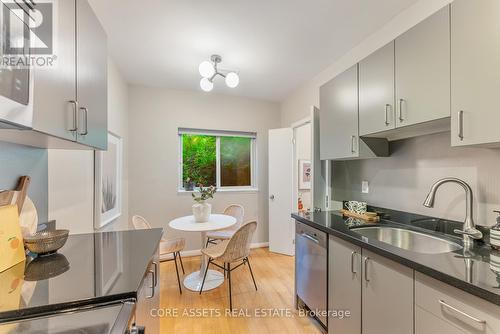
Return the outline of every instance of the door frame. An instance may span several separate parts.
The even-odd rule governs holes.
[[[293,212],[298,212],[298,171],[298,163],[297,165],[298,157],[298,151],[297,147],[296,138],[297,129],[303,126],[310,125],[312,128],[312,119],[310,115],[298,121],[293,123],[290,127],[293,132],[293,176],[292,185],[293,189],[292,200],[292,206]],[[313,147],[313,132],[311,127],[311,154],[310,158],[311,164],[311,169],[313,172],[314,168],[313,162],[314,158],[313,155],[314,153],[312,149]],[[313,190],[311,186],[311,192],[310,190],[311,198],[311,209],[315,208],[314,207]]]

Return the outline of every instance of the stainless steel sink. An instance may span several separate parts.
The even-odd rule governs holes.
[[[378,226],[374,226],[372,227],[359,227],[352,230],[357,233],[370,239],[378,240],[409,251],[427,254],[433,254],[446,253],[462,249],[463,247],[456,243],[438,237],[414,231],[399,228]]]

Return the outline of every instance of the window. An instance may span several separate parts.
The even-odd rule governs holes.
[[[192,190],[193,186],[201,185],[206,186],[213,185],[222,190],[243,190],[256,188],[255,147],[256,133],[221,131],[186,129],[179,129],[180,157],[179,190]]]

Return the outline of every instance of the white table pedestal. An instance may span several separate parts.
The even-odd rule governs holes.
[[[201,223],[196,222],[193,216],[188,216],[182,217],[172,220],[169,224],[170,227],[177,230],[188,232],[201,232],[201,240],[200,249],[205,248],[206,238],[206,233],[210,231],[215,231],[225,229],[232,226],[237,223],[236,218],[231,216],[222,214],[212,214],[207,222]],[[184,286],[191,291],[200,291],[207,264],[207,257],[201,254],[201,263],[199,271],[194,272],[186,276],[184,280]],[[204,291],[213,289],[221,285],[224,281],[224,274],[215,270],[208,270],[203,289]]]
[[[201,257],[201,261],[200,270],[192,273],[186,276],[184,280],[184,285],[188,290],[199,292],[201,289],[204,274],[206,269],[207,263],[207,257],[202,254]],[[224,274],[220,272],[215,270],[209,269],[203,287],[203,291],[214,289],[223,284],[224,280]],[[203,249],[205,247],[206,239],[206,233],[202,231],[201,236],[201,245]]]

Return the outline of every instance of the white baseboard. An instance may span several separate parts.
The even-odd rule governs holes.
[[[181,256],[184,257],[200,256],[201,254],[200,248],[195,250],[191,250],[181,251]],[[251,249],[260,248],[264,248],[269,247],[269,242],[262,242],[258,243],[252,243],[251,245]],[[164,259],[170,259],[174,256],[169,256]]]

